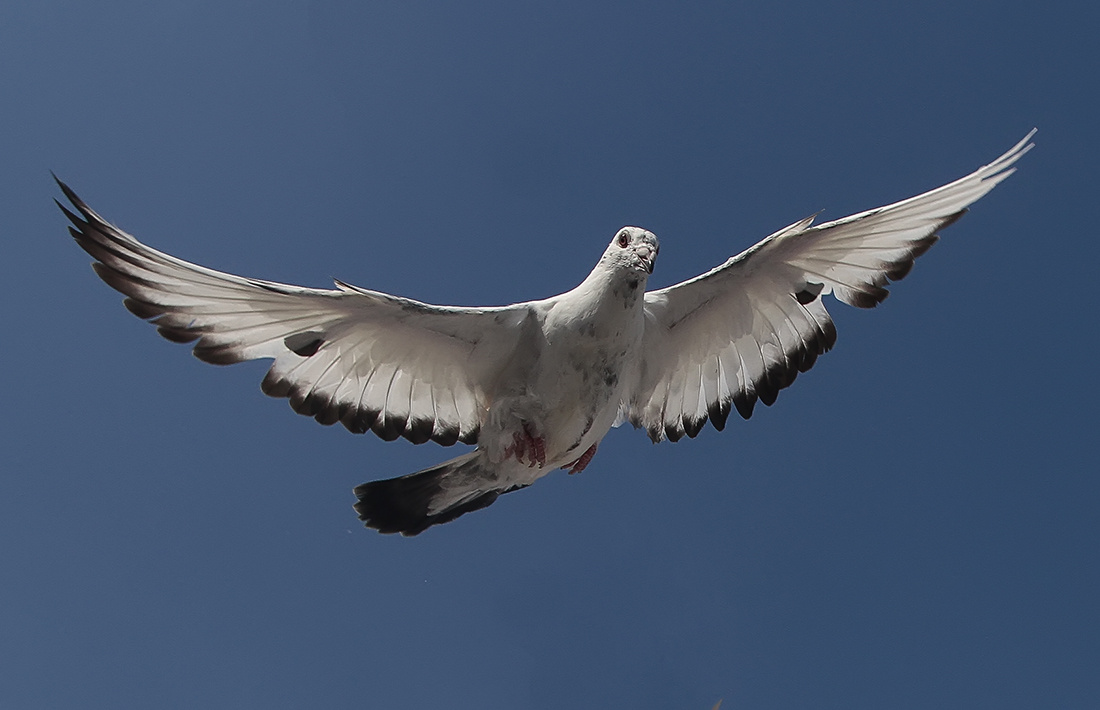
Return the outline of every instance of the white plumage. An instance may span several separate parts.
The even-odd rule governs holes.
[[[226,274],[186,262],[145,245],[103,220],[63,184],[61,188],[80,214],[66,210],[76,242],[97,260],[92,266],[105,282],[126,295],[125,305],[171,340],[194,343],[195,356],[218,365],[268,357],[274,360],[262,387],[271,396],[287,397],[296,411],[359,433],[373,431],[384,439],[477,444],[477,449],[426,471],[358,486],[356,509],[368,527],[410,535],[487,505],[504,492],[527,486],[556,467],[582,470],[616,419],[644,428],[654,441],[695,436],[708,420],[721,430],[732,407],[747,419],[758,399],[768,405],[835,342],[836,332],[821,297],[830,293],[849,306],[874,307],[889,294],[884,286],[905,276],[914,262],[965,209],[1012,173],[1012,165],[1031,148],[1032,132],[997,160],[950,184],[894,204],[811,227],[813,217],[792,224],[703,275],[661,290],[644,291],[660,246],[652,233],[632,226],[620,230],[586,280],[569,292],[544,300],[484,308],[436,306],[336,282],[336,290],[304,288]]]

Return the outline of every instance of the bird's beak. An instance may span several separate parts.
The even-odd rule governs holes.
[[[656,256],[656,253],[650,246],[643,244],[637,247],[635,252],[640,259],[648,274],[652,274],[654,268]]]

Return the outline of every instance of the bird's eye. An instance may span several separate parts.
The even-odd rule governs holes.
[[[623,231],[618,237],[618,245],[622,248],[626,248],[629,243],[629,234]]]

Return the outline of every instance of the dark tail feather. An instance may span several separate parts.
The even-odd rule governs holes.
[[[365,525],[386,534],[399,533],[406,536],[417,535],[433,525],[449,522],[465,513],[485,508],[494,502],[500,494],[522,487],[514,486],[502,489],[493,486],[495,477],[481,469],[478,452],[471,453],[428,469],[396,478],[365,483],[353,489],[359,501],[353,506]]]

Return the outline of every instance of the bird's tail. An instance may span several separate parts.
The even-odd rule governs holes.
[[[496,473],[480,451],[474,451],[428,469],[396,478],[365,483],[353,489],[359,501],[353,506],[365,525],[382,533],[400,533],[406,536],[417,535],[433,525],[449,522],[465,513],[481,509],[493,503],[499,495],[523,487],[512,483],[502,483]]]

